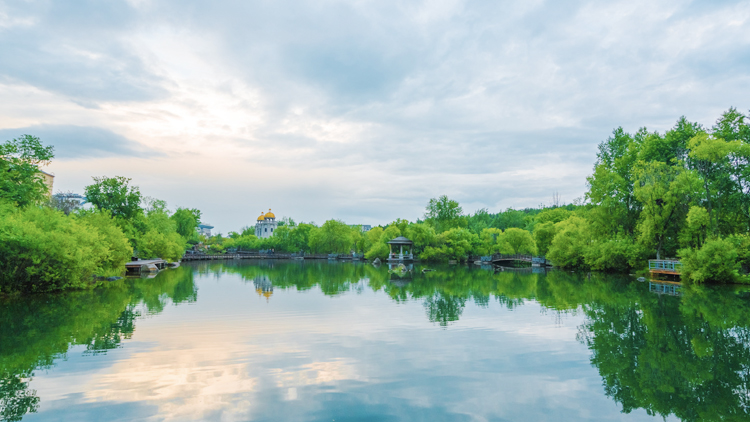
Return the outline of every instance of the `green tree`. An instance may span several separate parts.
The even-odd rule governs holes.
[[[580,217],[574,216],[556,224],[556,233],[553,239],[548,252],[547,257],[557,266],[565,268],[585,268],[585,252],[587,251],[592,240],[591,231],[588,221]]]
[[[543,256],[547,254],[550,247],[553,239],[556,233],[556,226],[552,221],[548,221],[543,223],[535,225],[533,236],[538,249],[538,253]]]
[[[116,218],[133,219],[144,212],[141,206],[141,201],[142,197],[138,187],[129,185],[131,179],[119,176],[111,177],[93,177],[95,183],[85,187],[85,192],[88,202],[97,208],[107,210]]]
[[[425,247],[435,245],[437,236],[433,227],[427,224],[421,223],[416,224],[411,224],[407,226],[403,235],[414,242],[413,247],[413,251],[417,255],[423,251]]]
[[[309,241],[311,250],[321,253],[346,253],[350,251],[353,244],[350,227],[341,221],[337,220],[328,220],[319,228],[311,232]]]
[[[176,231],[187,240],[189,240],[196,237],[196,229],[200,223],[201,213],[198,209],[178,208],[170,218],[176,223]]]
[[[524,228],[526,225],[526,216],[523,211],[508,208],[507,210],[503,212],[498,214],[494,219],[492,226],[499,229],[504,230],[511,228]]]
[[[711,223],[712,233],[718,233],[718,217],[715,218],[714,205],[712,190],[717,190],[717,185],[728,162],[730,153],[736,151],[738,146],[737,141],[729,142],[715,137],[705,132],[701,132],[689,140],[690,151],[689,155],[692,165],[700,174],[703,179],[705,194],[706,205]]]
[[[525,230],[517,228],[510,228],[504,231],[504,240],[511,248],[514,254],[532,254],[536,253],[536,247],[532,234]]]
[[[505,240],[502,230],[495,228],[484,228],[480,235],[480,247],[476,249],[478,253],[482,255],[491,255],[495,253],[512,253],[512,249]]]
[[[593,175],[587,179],[590,188],[586,197],[596,206],[592,212],[591,219],[595,229],[605,235],[612,235],[620,231],[631,235],[635,230],[637,218],[640,212],[640,203],[635,199],[632,173],[638,154],[643,136],[634,137],[627,133],[621,127],[614,130],[612,136],[600,144]],[[645,129],[640,134],[644,135]]]
[[[705,208],[697,206],[692,206],[687,215],[685,224],[680,234],[680,238],[681,246],[689,248],[700,248],[706,239],[708,234],[708,229],[710,226],[710,219],[707,211]]]
[[[480,234],[483,229],[492,227],[494,216],[488,212],[487,208],[483,208],[478,210],[472,215],[468,219],[468,228],[476,234]]]
[[[689,210],[690,204],[699,197],[700,187],[700,181],[694,173],[683,168],[675,167],[657,161],[643,164],[635,171],[635,197],[643,204],[638,225],[638,235],[639,241],[646,249],[654,249],[659,260],[666,245],[668,252],[673,255],[676,251],[679,231]]]
[[[39,204],[46,200],[49,192],[38,166],[48,165],[54,156],[54,150],[52,146],[44,146],[38,138],[28,135],[23,135],[22,137],[8,141],[0,145],[0,200],[10,201],[21,207],[31,204]]]
[[[436,232],[440,233],[455,227],[459,226],[463,211],[458,202],[450,199],[445,195],[443,195],[438,198],[432,198],[429,202],[424,217],[426,222],[434,227]]]

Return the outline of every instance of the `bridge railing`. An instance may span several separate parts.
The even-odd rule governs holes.
[[[492,260],[513,260],[532,261],[533,257],[532,255],[520,254],[503,254],[497,253],[492,256]]]
[[[678,273],[680,273],[682,269],[682,263],[677,260],[649,260],[649,271],[668,271]]]

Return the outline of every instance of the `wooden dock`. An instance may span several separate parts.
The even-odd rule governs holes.
[[[126,273],[131,274],[140,274],[148,272],[157,272],[167,267],[168,262],[162,259],[152,259],[150,260],[142,260],[132,261],[125,264],[126,269]]]

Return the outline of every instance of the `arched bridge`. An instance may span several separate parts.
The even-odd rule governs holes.
[[[523,254],[501,254],[497,253],[489,257],[482,257],[482,261],[489,261],[494,264],[498,265],[515,261],[519,261],[528,262],[535,266],[552,266],[552,263],[543,256],[535,256]]]

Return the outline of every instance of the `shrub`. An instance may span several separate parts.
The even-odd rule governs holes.
[[[20,209],[7,205],[0,205],[0,287],[0,291],[7,292],[17,291],[36,292],[59,290],[67,288],[79,288],[91,285],[92,276],[104,271],[125,270],[121,266],[129,251],[124,235],[112,222],[106,224],[97,217],[80,219],[49,208],[31,207]]]
[[[735,246],[730,240],[715,238],[706,241],[700,249],[680,249],[679,254],[683,266],[682,271],[682,278],[698,283],[702,283],[706,281],[723,282],[735,282],[738,278],[738,271],[739,267],[738,256],[738,252]]]

